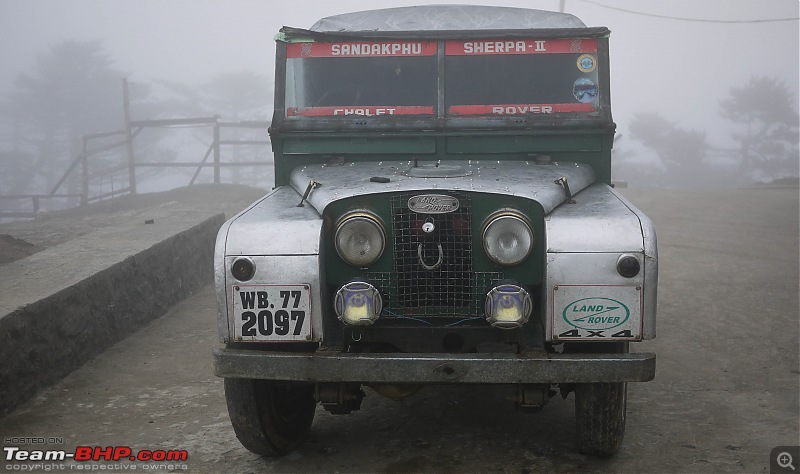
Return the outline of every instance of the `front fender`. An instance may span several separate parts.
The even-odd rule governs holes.
[[[284,186],[276,189],[225,223],[219,231],[216,242],[214,264],[216,296],[218,308],[218,330],[220,342],[232,342],[232,323],[229,316],[231,310],[230,295],[235,280],[229,270],[235,258],[245,256],[251,258],[256,264],[256,275],[247,283],[273,283],[286,284],[305,283],[312,286],[312,321],[314,325],[314,337],[317,341],[322,335],[322,325],[321,290],[323,286],[321,279],[320,241],[322,229],[322,218],[313,207],[307,204],[300,206],[301,196],[290,186]]]
[[[652,221],[622,196],[605,184],[594,184],[575,196],[571,202],[564,203],[545,218],[546,236],[546,274],[542,297],[544,304],[542,313],[548,341],[559,342],[572,340],[598,342],[613,340],[634,341],[654,338],[656,334],[656,305],[658,272],[656,235]],[[617,272],[617,260],[625,254],[635,256],[642,267],[639,274],[631,278],[624,277]],[[609,307],[622,303],[619,311],[609,313]]]

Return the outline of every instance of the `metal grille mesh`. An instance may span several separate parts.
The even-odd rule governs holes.
[[[471,201],[469,195],[461,193],[447,193],[460,201],[459,209],[451,213],[431,215],[412,212],[408,209],[407,200],[415,194],[405,193],[391,197],[393,245],[393,273],[372,273],[367,276],[380,287],[387,301],[384,317],[400,316],[411,317],[471,317],[482,316],[485,295],[490,286],[502,278],[501,273],[487,272],[474,272],[472,265]],[[420,244],[422,251],[422,260],[429,266],[434,266],[440,258],[439,246],[441,246],[441,264],[433,270],[425,269],[420,260]],[[434,223],[435,229],[430,235],[422,231],[422,226],[426,221]]]

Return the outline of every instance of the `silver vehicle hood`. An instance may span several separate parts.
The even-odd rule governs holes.
[[[305,194],[311,180],[319,184],[310,191],[307,201],[321,214],[331,202],[356,196],[383,193],[410,191],[466,191],[524,197],[538,202],[547,214],[570,197],[563,185],[555,182],[561,178],[565,178],[572,196],[594,182],[595,175],[590,165],[571,162],[556,162],[544,164],[531,161],[522,161],[470,160],[472,161],[420,162],[417,167],[406,161],[363,162],[328,165],[309,165],[296,168],[291,174],[291,184],[300,195]]]

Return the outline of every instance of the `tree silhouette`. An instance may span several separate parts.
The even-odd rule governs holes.
[[[787,84],[775,77],[753,76],[745,86],[731,88],[729,97],[720,102],[720,113],[722,117],[740,125],[740,130],[732,135],[740,143],[740,172],[749,173],[758,179],[765,179],[788,176],[797,176],[800,157],[798,146],[800,118],[796,109],[796,96]]]
[[[631,136],[656,153],[661,161],[665,171],[664,179],[668,184],[687,185],[698,184],[699,179],[704,177],[706,165],[705,160],[709,147],[706,141],[705,132],[682,129],[656,113],[639,113],[634,116],[630,126]]]
[[[112,68],[113,60],[105,53],[101,41],[75,41],[69,40],[51,46],[48,52],[37,55],[32,71],[18,76],[15,82],[15,90],[1,106],[4,120],[4,133],[9,136],[12,149],[0,151],[7,156],[31,155],[32,159],[15,161],[16,165],[3,184],[10,193],[45,192],[58,180],[80,147],[80,138],[83,134],[122,129],[121,80],[124,74]]]

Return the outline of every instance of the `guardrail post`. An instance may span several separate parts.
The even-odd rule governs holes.
[[[88,167],[88,137],[83,135],[82,140],[82,152],[81,157],[82,179],[82,192],[80,200],[80,205],[83,206],[88,203],[89,186]]]
[[[130,107],[128,84],[127,79],[123,79],[123,91],[124,113],[125,124],[126,144],[128,159],[129,185],[130,193],[136,195],[136,184],[135,161],[133,146],[133,139],[131,126]]]
[[[220,126],[218,122],[214,126],[214,184],[220,184]]]

